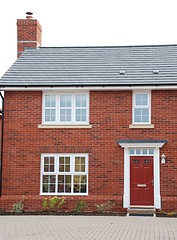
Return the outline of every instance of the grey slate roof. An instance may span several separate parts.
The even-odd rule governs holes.
[[[172,85],[177,84],[177,45],[158,45],[156,46],[131,46],[109,47],[42,47],[35,49],[27,49],[17,60],[3,76],[0,80],[0,87],[31,86],[107,86],[158,85]],[[153,74],[154,69],[159,71],[159,74]]]

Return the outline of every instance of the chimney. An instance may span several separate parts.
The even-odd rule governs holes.
[[[42,28],[38,21],[39,20],[33,19],[33,13],[29,12],[26,12],[26,19],[17,19],[17,57],[18,57],[24,52],[25,48],[37,48],[35,47],[41,46]]]

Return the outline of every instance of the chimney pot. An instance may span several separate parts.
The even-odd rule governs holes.
[[[31,12],[26,12],[26,18],[28,19],[32,19],[33,17],[33,13]]]

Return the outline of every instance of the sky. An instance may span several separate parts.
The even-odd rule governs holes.
[[[33,18],[38,19],[43,28],[42,39],[42,46],[54,46],[58,47],[69,46],[108,46],[131,45],[145,45],[168,44],[177,44],[177,13],[175,0],[87,0],[5,0],[1,0],[0,5],[1,12],[0,13],[0,78],[16,60],[17,49],[16,30],[16,20],[26,18],[26,12],[33,12]]]

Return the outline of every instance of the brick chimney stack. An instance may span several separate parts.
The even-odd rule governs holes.
[[[33,19],[33,13],[29,12],[26,12],[26,19],[17,19],[17,57],[18,57],[22,54],[26,47],[27,48],[35,48],[39,46],[41,46],[42,30],[42,28],[39,22],[35,19]]]

